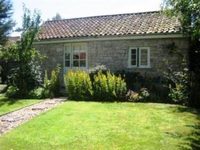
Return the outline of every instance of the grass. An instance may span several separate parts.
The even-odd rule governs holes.
[[[6,97],[2,94],[0,94],[0,115],[2,115],[11,111],[13,111],[26,106],[36,103],[41,101],[42,100],[32,99],[10,99]]]
[[[8,86],[6,84],[0,84],[0,93]]]
[[[108,103],[86,102],[66,102],[60,106],[45,113],[22,125],[10,132],[0,137],[0,141],[1,149],[6,150],[12,149],[17,150],[25,149],[34,150],[46,150],[57,149],[61,150],[70,149],[76,150],[77,149],[122,149],[151,150],[159,149],[161,150],[192,149],[199,148],[200,134],[200,129],[199,125],[200,121],[200,117],[198,112],[190,108],[173,105],[160,104],[128,103]]]

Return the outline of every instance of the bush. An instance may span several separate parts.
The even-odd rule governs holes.
[[[17,87],[13,86],[9,86],[6,92],[6,96],[10,98],[15,98],[19,97],[19,89]]]
[[[119,100],[123,100],[125,97],[126,90],[127,90],[125,81],[120,77],[122,76],[117,76],[113,74],[112,75],[109,71],[105,74],[101,72],[103,71],[99,71],[94,77],[93,88],[94,86],[94,98],[98,100],[111,101]]]
[[[41,72],[41,68],[39,62],[35,61],[31,61],[30,63],[26,64],[23,65],[23,69],[20,69],[20,67],[16,67],[10,70],[10,72],[8,78],[8,85],[11,85],[17,87],[19,90],[19,96],[22,98],[27,97],[30,91],[39,86],[42,84]],[[17,64],[20,62],[16,63]]]
[[[89,74],[87,72],[83,71],[80,70],[76,71],[69,70],[65,76],[65,78],[64,76],[66,90],[68,95],[69,99],[78,100],[87,100],[91,99],[91,98],[93,94],[92,86],[92,82],[91,82]]]
[[[37,88],[29,92],[29,98],[40,99],[44,98],[44,88],[40,87],[38,88]]]
[[[49,80],[48,77],[47,71],[45,71],[44,84],[44,91],[43,91],[44,93],[43,94],[45,98],[49,97],[51,98],[56,97],[60,95],[60,86],[59,82],[60,84],[59,80],[60,70],[60,66],[58,65],[55,69],[51,71],[51,77]]]
[[[131,90],[129,90],[126,95],[128,101],[135,102],[136,102],[140,101],[140,97],[139,93]]]
[[[129,90],[126,95],[128,101],[135,102],[140,102],[138,101],[142,102],[147,101],[147,99],[150,95],[147,89],[146,88],[142,88],[139,92],[134,92],[136,91]]]
[[[127,84],[128,89],[129,89],[137,93],[143,88],[149,89],[148,90],[149,94],[148,101],[157,102],[170,102],[170,100],[168,96],[169,90],[168,85],[168,81],[166,78],[157,76],[155,77],[148,74],[145,74],[143,75],[138,72],[133,72],[119,71],[115,73],[117,74],[115,75],[120,75],[124,77]]]
[[[172,71],[170,75],[168,73],[168,78],[171,83],[170,85],[169,83],[169,90],[170,88],[169,95],[169,96],[175,103],[188,104],[189,94],[189,80],[188,69],[186,68],[180,71]]]
[[[106,72],[109,71],[106,67],[107,66],[101,65],[97,65],[96,67],[89,69],[89,73],[91,81],[93,82],[94,80],[94,76],[98,74],[99,70],[100,71],[104,74],[108,73]]]

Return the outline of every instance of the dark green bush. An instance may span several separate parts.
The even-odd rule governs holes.
[[[185,68],[179,71],[174,71],[168,72],[167,77],[168,78],[170,82],[169,87],[169,97],[173,102],[183,104],[188,104],[189,96],[189,75],[188,70],[189,69]]]
[[[118,75],[120,74],[125,80],[127,84],[128,89],[129,89],[137,93],[141,92],[140,91],[140,89],[144,88],[148,89],[149,94],[148,101],[153,102],[160,102],[169,103],[173,102],[169,99],[168,95],[169,91],[168,83],[168,79],[158,76],[153,76],[149,74],[145,74],[143,75],[138,72],[133,72],[119,71],[115,73]]]
[[[49,98],[49,97],[51,98],[56,97],[60,95],[60,83],[59,79],[60,71],[60,66],[58,65],[55,69],[51,71],[51,77],[49,80],[48,77],[47,71],[45,71],[44,84],[44,89],[43,94],[45,98]]]
[[[6,96],[10,98],[18,98],[19,96],[19,89],[17,87],[13,86],[9,86],[6,92]]]
[[[127,91],[126,83],[125,83],[124,79],[121,78],[121,76],[117,76],[113,74],[108,71],[106,74],[102,73],[102,71],[99,71],[94,77],[93,87],[94,89],[94,99],[106,101],[115,101],[124,100],[126,91]]]
[[[19,96],[21,96],[21,98],[26,97],[27,97],[29,92],[35,88],[36,88],[41,85],[42,81],[41,74],[41,70],[40,65],[36,62],[33,63],[31,62],[27,64],[22,66],[23,69],[20,69],[20,67],[16,67],[10,70],[10,73],[8,77],[8,85],[11,85],[16,87],[21,90],[19,90]]]
[[[68,95],[69,99],[78,100],[91,100],[93,94],[92,83],[90,79],[90,77],[88,73],[84,71],[78,70],[77,71],[69,70],[65,76],[65,78],[64,76],[66,90]]]
[[[29,98],[38,99],[46,98],[44,96],[44,88],[40,87],[38,88],[37,88],[29,92]]]

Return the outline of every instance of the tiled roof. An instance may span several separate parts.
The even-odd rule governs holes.
[[[126,14],[108,15],[102,16],[86,17],[60,20],[50,21],[46,21],[41,27],[41,29],[38,35],[38,39],[41,40],[55,39],[64,38],[74,38],[91,37],[114,36],[136,35],[153,34],[165,34],[178,33],[180,30],[180,24],[177,18],[170,18],[166,16],[162,13],[158,11],[152,12],[134,13]]]

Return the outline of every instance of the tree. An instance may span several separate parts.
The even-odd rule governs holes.
[[[20,41],[19,41],[14,45],[10,45],[12,46],[2,48],[0,52],[0,57],[4,59],[5,60],[10,60],[15,61],[16,67],[13,69],[9,78],[9,84],[17,88],[18,92],[17,96],[20,97],[25,97],[28,95],[29,91],[33,89],[42,82],[40,68],[39,64],[42,57],[39,52],[35,49],[32,46],[36,36],[39,30],[41,19],[41,18],[38,12],[36,10],[32,15],[31,13],[28,9],[24,7],[24,11],[22,27],[23,28],[17,29],[22,32],[21,35]]]
[[[55,13],[57,14],[51,19],[54,20],[61,20],[62,18],[60,14],[59,13]]]
[[[14,25],[14,24],[11,18],[12,14],[12,5],[10,1],[11,0],[0,0],[0,45],[4,45],[5,44],[7,40],[7,36]]]
[[[191,97],[190,104],[194,106],[200,106],[200,102],[198,101],[200,97],[200,94],[198,94],[200,89],[200,75],[199,77],[200,71],[200,60],[199,62],[200,54],[200,5],[200,1],[198,0],[164,0],[162,6],[163,10],[169,15],[178,17],[182,26],[182,31],[185,36],[189,38],[190,47],[189,50],[189,63],[190,75]]]

